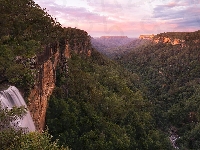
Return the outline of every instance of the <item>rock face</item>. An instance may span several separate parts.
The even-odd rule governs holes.
[[[52,43],[48,45],[44,46],[44,50],[40,53],[42,54],[37,54],[36,58],[34,61],[34,65],[32,69],[36,70],[37,72],[35,78],[35,83],[30,92],[28,99],[28,107],[29,109],[35,125],[36,126],[36,130],[41,131],[43,130],[45,126],[45,122],[46,112],[48,105],[48,101],[56,85],[56,71],[58,68],[64,70],[62,71],[66,73],[66,76],[68,72],[68,68],[67,59],[70,59],[72,54],[76,53],[77,54],[84,58],[90,56],[92,51],[91,43],[90,41],[90,37],[87,32],[84,31],[79,29],[73,28],[64,28],[64,32],[65,38],[61,38],[60,37],[59,42]],[[66,87],[66,91],[67,89],[69,87]]]
[[[139,39],[147,39],[151,40],[154,36],[154,34],[150,35],[141,35],[140,34]]]
[[[36,70],[38,71],[37,74],[35,87],[30,91],[30,94],[28,99],[29,101],[28,107],[30,111],[37,130],[41,131],[42,130],[44,129],[46,112],[48,101],[49,98],[52,93],[55,86],[55,77],[56,67],[59,61],[60,56],[59,47],[56,45],[55,47],[49,46],[47,46],[43,54],[39,56],[38,57],[37,66]]]
[[[140,34],[139,39],[144,39],[153,40],[153,42],[158,43],[169,43],[173,45],[181,44],[185,42],[185,40],[183,40],[176,38],[173,37],[173,38],[165,36],[166,35],[163,35],[159,36],[161,35],[156,35],[156,37],[153,33],[152,35],[141,35]]]
[[[199,47],[200,39],[199,41],[200,31],[196,31],[194,32],[166,32],[158,34],[153,37],[153,42],[158,43],[164,43],[174,45],[180,45],[182,47],[187,47],[192,44],[193,45],[197,45],[195,46]]]
[[[177,44],[182,45],[183,45],[185,41],[186,40],[182,40],[177,38],[161,37],[157,37],[156,39],[155,37],[153,41],[156,43],[160,43],[158,42],[164,43],[168,43],[174,45],[179,45]]]
[[[58,65],[63,67],[61,68],[65,70],[67,74],[67,61],[71,56],[71,52],[73,51],[78,54],[88,57],[90,56],[92,51],[91,52],[90,42],[91,41],[87,40],[83,44],[79,42],[74,43],[75,45],[73,48],[67,41],[64,44],[64,48],[60,48],[58,43],[50,44],[45,47],[43,52],[37,56],[37,58],[35,68],[37,71],[36,79],[34,87],[31,90],[28,99],[29,102],[28,107],[36,127],[36,130],[41,131],[43,130],[45,126],[45,122],[46,112],[48,105],[48,100],[52,93],[55,87],[56,79],[56,69]],[[79,46],[75,46],[77,45],[81,45]]]

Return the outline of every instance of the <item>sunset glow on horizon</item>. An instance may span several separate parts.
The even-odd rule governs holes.
[[[96,37],[107,35],[113,35],[133,37],[139,37],[140,34],[157,34],[162,32],[189,31],[194,31],[199,30],[200,22],[200,16],[199,18],[200,10],[200,0],[159,0],[148,0],[144,1],[134,0],[101,0],[97,1],[93,0],[36,0],[34,1],[42,7],[42,8],[46,8],[48,13],[58,20],[63,27],[75,27],[87,31],[91,36]]]

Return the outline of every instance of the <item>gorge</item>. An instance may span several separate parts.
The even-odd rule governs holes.
[[[0,99],[3,107],[0,111],[0,127],[0,148],[5,149],[15,149],[19,150],[26,149],[66,149],[70,148],[76,150],[149,150],[196,149],[200,149],[200,123],[200,93],[200,61],[199,44],[200,31],[192,32],[169,32],[151,35],[142,35],[138,38],[131,39],[126,36],[103,36],[99,38],[92,38],[86,31],[76,28],[64,27],[41,8],[31,0],[0,1],[0,19],[4,19],[0,25],[0,80],[1,86]],[[30,112],[18,123],[19,127],[29,127],[28,132],[17,130],[11,126],[9,121],[23,115],[23,109],[10,109],[12,105],[19,106],[24,105]],[[27,121],[31,115],[34,121]],[[27,103],[27,107],[23,99],[22,95]]]

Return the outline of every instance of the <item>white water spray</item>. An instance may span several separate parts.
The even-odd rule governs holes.
[[[0,101],[4,109],[5,108],[12,109],[12,107],[17,106],[15,107],[25,106],[23,107],[27,108],[27,106],[24,100],[19,91],[16,87],[12,86],[11,85],[8,89],[0,92]],[[25,116],[21,119],[17,121],[19,121],[18,126],[23,128],[27,128],[29,132],[35,131],[35,126],[33,122],[32,118],[29,111],[28,110]]]

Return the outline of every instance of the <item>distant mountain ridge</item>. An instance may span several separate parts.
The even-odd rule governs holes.
[[[121,54],[128,52],[133,49],[146,43],[150,41],[149,39],[143,39],[133,38],[129,38],[126,36],[102,36],[99,38],[92,38],[91,40],[92,46],[100,52],[108,56],[109,56],[113,57],[118,55]]]
[[[102,44],[106,46],[107,47],[115,47],[123,45],[128,43],[132,41],[133,38],[129,38],[126,36],[102,36],[99,38],[94,38],[91,40]]]
[[[123,38],[128,38],[128,36],[102,36],[99,38],[106,38],[110,39]]]
[[[155,35],[153,34],[145,35],[147,34],[140,35],[139,38],[129,38],[126,36],[103,36],[99,38],[92,38],[91,42],[94,48],[98,50],[100,52],[110,57],[114,57],[128,53],[137,49],[138,47],[147,45],[153,42],[154,43],[156,44],[160,43],[174,45],[180,45],[180,47],[187,47],[192,44],[197,46],[200,42],[200,41],[198,37],[200,37],[200,30],[193,32],[166,32]]]

